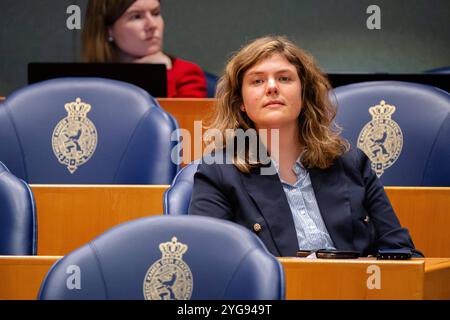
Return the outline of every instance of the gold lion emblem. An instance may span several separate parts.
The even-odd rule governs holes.
[[[143,286],[143,292],[145,300],[190,300],[193,288],[193,279],[191,271],[189,267],[182,259],[182,255],[188,250],[188,246],[177,241],[177,237],[173,237],[170,242],[162,243],[158,246],[162,254],[162,258],[156,261],[148,270],[145,276]]]
[[[67,117],[62,119],[56,126],[52,135],[52,143],[53,151],[56,157],[61,164],[65,165],[72,175],[77,169],[77,168],[87,162],[94,153],[96,148],[98,139],[96,127],[87,117],[87,113],[91,110],[91,105],[81,102],[81,98],[77,98],[76,101],[65,104],[65,108],[68,113]]]
[[[376,105],[369,108],[369,112],[372,116],[372,120],[363,127],[358,137],[357,147],[361,149],[369,158],[372,164],[372,168],[379,178],[383,174],[385,170],[394,164],[398,158],[401,152],[403,144],[403,135],[400,127],[391,117],[397,108],[392,105],[386,104],[384,100],[381,100],[379,105]]]

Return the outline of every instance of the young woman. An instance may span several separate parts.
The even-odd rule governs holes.
[[[90,0],[87,7],[86,18],[82,39],[83,55],[83,60],[87,62],[114,62],[137,63],[164,63],[167,68],[167,85],[168,97],[206,97],[206,77],[198,65],[163,53],[164,22],[161,12],[160,0]]]
[[[247,143],[244,154],[234,150],[221,150],[217,147],[215,152],[232,153],[232,163],[219,164],[204,160],[194,178],[194,185],[189,214],[211,216],[236,222],[254,231],[265,244],[271,253],[277,256],[295,256],[298,250],[336,249],[358,251],[362,256],[375,255],[379,249],[409,248],[417,257],[422,254],[414,249],[414,245],[407,230],[401,227],[381,184],[371,168],[368,158],[360,150],[350,148],[347,142],[339,136],[340,131],[333,121],[336,111],[328,96],[331,86],[311,57],[285,38],[273,36],[256,39],[236,53],[227,64],[225,73],[218,83],[216,113],[215,118],[210,127],[218,129],[223,135],[224,142],[237,138],[229,133],[230,129],[256,130],[260,133],[265,130],[270,138],[270,132],[276,129],[279,135],[276,152],[272,149],[275,144],[269,139],[261,140],[276,170],[270,175],[261,173],[267,165],[249,162],[249,155],[258,148]]]

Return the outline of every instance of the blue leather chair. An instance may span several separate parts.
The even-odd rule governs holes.
[[[339,87],[334,90],[338,110],[336,121],[343,129],[343,136],[348,139],[353,146],[358,146],[368,155],[372,162],[372,166],[379,176],[383,184],[389,186],[450,186],[450,94],[440,89],[431,86],[413,83],[393,81],[375,81],[348,85]]]
[[[16,91],[0,105],[0,158],[15,175],[29,183],[62,184],[170,184],[179,167],[171,159],[172,149],[179,145],[176,141],[171,141],[171,133],[178,127],[176,121],[158,105],[157,101],[140,88],[127,83],[102,78],[60,78],[30,85]]]
[[[212,218],[193,216],[156,216],[136,220],[120,225],[106,232],[88,244],[63,257],[49,271],[41,286],[38,298],[48,300],[104,299],[119,300],[139,300],[146,299],[157,300],[174,299],[181,300],[214,299],[219,300],[234,299],[267,300],[284,299],[285,295],[284,271],[279,261],[267,251],[258,237],[239,225],[230,222]]]
[[[198,168],[199,160],[196,160],[186,166],[180,170],[172,182],[169,188],[164,192],[163,209],[165,215],[187,215],[193,190],[194,176]]]
[[[11,174],[4,164],[0,161],[0,255],[35,255],[37,252],[37,226],[35,204],[33,194],[29,187],[25,182]]]

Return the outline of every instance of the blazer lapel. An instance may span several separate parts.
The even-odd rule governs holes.
[[[341,162],[337,161],[332,167],[324,170],[314,168],[310,170],[310,176],[316,199],[324,222],[336,248],[343,250],[354,250],[353,243],[353,228],[348,188],[347,184],[342,183],[340,175],[343,170]]]
[[[242,176],[243,183],[254,202],[262,214],[269,227],[274,242],[281,256],[295,256],[298,249],[298,242],[296,234],[295,227],[291,211],[281,183],[277,174],[267,175],[263,175],[258,171],[253,172]]]

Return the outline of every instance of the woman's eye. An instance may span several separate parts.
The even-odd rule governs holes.
[[[263,80],[261,79],[255,79],[251,82],[254,84],[259,84],[263,83]]]
[[[131,16],[130,19],[133,20],[137,20],[141,18],[141,14],[135,14]]]
[[[156,17],[160,15],[161,13],[161,11],[154,11],[156,12],[152,12],[152,16]]]
[[[283,76],[279,78],[280,81],[285,82],[289,81],[290,79],[290,78],[286,76]]]

